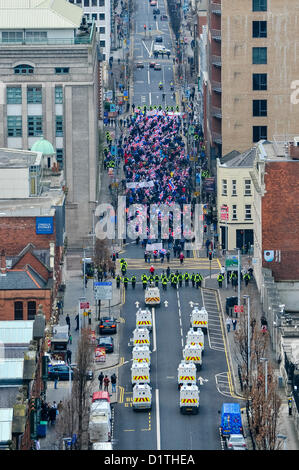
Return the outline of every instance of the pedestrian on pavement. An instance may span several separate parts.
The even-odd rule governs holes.
[[[63,409],[63,403],[61,399],[57,406],[58,414],[62,414],[61,413]]]
[[[104,376],[103,372],[101,371],[98,377],[99,383],[99,389],[102,390],[102,388]]]
[[[76,331],[80,330],[79,329],[79,314],[77,314],[75,318],[76,324],[75,332]]]
[[[54,376],[54,389],[57,389],[58,387],[58,383],[59,377],[57,372]]]
[[[68,313],[66,316],[66,323],[68,326],[68,331],[70,331],[70,325],[71,327],[70,321],[70,317]]]
[[[226,320],[227,332],[230,332],[231,320],[228,316]]]
[[[69,334],[69,344],[72,344],[72,336],[73,335]]]
[[[116,379],[117,381],[116,375],[114,372],[111,377],[112,393],[115,392],[116,392]]]
[[[218,284],[219,288],[222,288],[222,282],[224,281],[224,277],[222,273],[219,273],[217,277]]]
[[[180,263],[183,264],[184,258],[184,254],[181,252],[179,256],[180,260]]]
[[[211,243],[209,239],[207,239],[205,243],[206,248],[207,258],[209,255],[209,249],[210,243]]]
[[[170,268],[168,265],[166,272],[166,275],[168,279],[170,275]]]
[[[292,401],[292,396],[289,396],[288,399],[288,405],[289,415],[292,415],[292,403],[293,399]]]
[[[110,381],[109,377],[106,375],[105,376],[103,381],[104,383],[104,391],[107,391],[108,393],[108,389]]]
[[[233,330],[235,331],[236,330],[237,320],[235,317],[232,321]]]
[[[52,406],[49,411],[49,416],[51,425],[55,425],[56,420],[57,410],[56,408]]]
[[[170,252],[168,249],[166,253],[167,262],[169,263],[170,259]]]
[[[72,351],[68,349],[67,350],[66,354],[67,356],[67,363],[70,364],[71,364]]]

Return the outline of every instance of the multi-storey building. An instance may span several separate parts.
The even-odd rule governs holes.
[[[110,56],[111,44],[111,18],[112,20],[111,4],[114,2],[110,0],[67,0],[71,3],[82,7],[85,18],[86,16],[87,23],[94,21],[96,29],[99,39],[98,43],[103,55],[103,60],[108,61]]]
[[[218,225],[219,241],[222,249],[233,250],[240,248],[243,253],[247,253],[253,244],[253,217],[252,213],[253,193],[253,189],[250,174],[252,168],[255,155],[255,148],[253,148],[239,155],[239,152],[232,152],[221,159],[217,159],[217,199]],[[221,210],[222,206],[227,208],[227,214]]]
[[[299,115],[299,108],[295,90],[299,74],[299,57],[297,52],[299,47],[298,25],[299,15],[299,4],[297,0],[237,0],[213,0],[209,2],[208,19],[208,85],[207,108],[207,148],[213,163],[213,157],[225,155],[235,149],[242,152],[250,148],[261,139],[273,140],[275,134],[295,134]]]
[[[1,82],[0,117],[0,147],[20,149],[30,149],[42,134],[53,145],[58,163],[65,173],[67,195],[66,216],[66,228],[69,246],[82,247],[83,240],[92,227],[92,210],[95,206],[97,186],[98,134],[98,63],[96,38],[94,26],[87,28],[82,25],[82,9],[63,0],[0,0],[0,78]]]
[[[276,286],[280,292],[280,296],[288,311],[298,311],[299,271],[299,216],[298,205],[299,191],[298,187],[299,171],[299,137],[292,136],[286,140],[262,141],[257,146],[255,159],[250,173],[253,184],[253,202],[252,213],[254,224],[254,261],[253,265],[256,282],[259,290],[263,291],[263,267],[271,270]]]

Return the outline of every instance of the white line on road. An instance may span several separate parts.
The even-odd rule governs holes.
[[[156,395],[156,420],[157,438],[157,450],[161,450],[161,443],[160,424],[160,418],[159,399],[159,389],[156,389],[155,393]]]
[[[155,315],[155,309],[156,308],[152,307],[152,312],[153,328],[153,352],[157,351],[156,350],[156,332]]]

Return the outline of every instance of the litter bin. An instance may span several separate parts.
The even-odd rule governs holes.
[[[46,437],[47,427],[47,421],[40,421],[40,423],[37,427],[37,436],[42,438],[45,437]]]

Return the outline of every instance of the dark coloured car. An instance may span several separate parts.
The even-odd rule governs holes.
[[[161,15],[160,19],[162,20],[160,21],[167,21],[168,19],[167,15]]]
[[[102,334],[116,334],[117,330],[117,327],[115,318],[111,317],[103,317],[100,319],[99,328],[99,333]]]
[[[155,42],[160,43],[164,42],[163,41],[163,40],[162,36],[158,36],[155,38]]]
[[[154,8],[153,11],[154,16],[155,15],[159,15],[160,13],[160,9],[158,8]]]
[[[98,339],[98,343],[97,346],[100,347],[105,347],[106,354],[107,353],[113,353],[114,351],[114,343],[113,338],[109,336],[104,336],[106,337],[101,337]]]
[[[150,62],[149,65],[150,68],[154,68],[155,66],[155,62]]]
[[[137,62],[136,64],[136,68],[139,69],[144,68],[144,66],[143,62]]]
[[[73,380],[73,375],[76,368],[76,364],[71,364],[71,371],[70,371],[68,366],[64,364],[59,364],[55,365],[49,366],[48,375],[48,380],[54,380],[56,376],[57,376],[59,380],[63,381],[64,380],[69,380],[70,373],[71,372],[71,380]],[[93,377],[93,373],[90,369],[88,372],[87,370],[87,379],[92,381]]]

